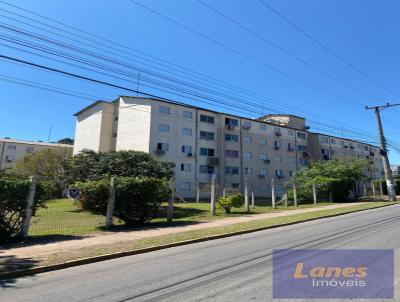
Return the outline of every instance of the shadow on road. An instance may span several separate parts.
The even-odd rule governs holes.
[[[31,258],[18,258],[12,255],[3,255],[2,256],[0,252],[0,288],[8,287],[12,287],[15,282],[16,282],[16,278],[1,277],[1,275],[6,274],[12,272],[24,270],[35,267],[38,261]]]

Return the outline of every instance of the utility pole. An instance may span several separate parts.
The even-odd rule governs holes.
[[[379,138],[381,146],[381,153],[380,151],[382,157],[385,176],[387,186],[389,201],[396,201],[396,194],[392,174],[390,167],[386,145],[386,140],[384,136],[383,131],[380,114],[380,111],[390,107],[396,106],[400,106],[400,104],[391,104],[387,103],[381,106],[375,106],[371,107],[365,106],[366,110],[374,110],[377,123],[378,129]]]

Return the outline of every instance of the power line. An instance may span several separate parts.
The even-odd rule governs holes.
[[[345,59],[332,49],[326,46],[312,35],[308,33],[298,25],[287,17],[275,9],[270,5],[263,0],[259,0],[261,4],[280,17],[294,28],[301,33],[320,47],[325,50],[352,69],[385,90],[389,92],[398,97],[400,96],[397,92],[387,87],[383,84],[366,73],[361,70],[349,61]]]

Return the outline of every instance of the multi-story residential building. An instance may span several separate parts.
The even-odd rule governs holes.
[[[327,160],[348,157],[367,160],[370,166],[368,172],[369,176],[373,179],[378,179],[384,176],[383,162],[380,153],[380,148],[372,145],[353,140],[346,139],[329,135],[318,133],[309,133],[309,142],[308,146],[310,151],[311,157],[315,160]]]
[[[186,198],[192,198],[196,196],[197,187],[206,187],[210,182],[212,177],[216,177],[219,187],[230,188],[241,190],[245,177],[256,196],[267,196],[271,194],[270,184],[273,177],[276,181],[276,191],[278,195],[285,191],[283,185],[291,176],[294,171],[308,166],[311,159],[309,149],[309,135],[304,118],[291,115],[269,115],[256,119],[252,119],[219,112],[175,102],[149,98],[122,96],[112,103],[101,101],[96,102],[75,114],[77,119],[74,150],[74,155],[86,148],[97,151],[134,150],[147,152],[158,159],[174,162],[176,166],[175,175],[178,194]]]
[[[20,158],[21,158],[27,154],[44,149],[51,148],[67,148],[72,150],[73,146],[71,145],[52,143],[38,142],[19,140],[5,138],[0,140],[0,170],[11,168],[14,163]]]

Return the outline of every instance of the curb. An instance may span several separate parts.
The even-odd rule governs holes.
[[[19,277],[32,275],[68,268],[76,266],[94,263],[107,260],[146,253],[154,251],[196,243],[231,237],[250,233],[292,225],[327,218],[335,217],[349,214],[391,206],[399,204],[394,204],[382,205],[378,207],[365,209],[356,210],[351,212],[333,214],[321,217],[310,218],[308,219],[280,224],[250,229],[243,230],[235,232],[226,233],[181,241],[168,244],[139,249],[132,250],[110,254],[108,254],[68,261],[63,263],[46,266],[42,266],[25,270],[13,271],[15,272],[0,273],[0,279],[14,278]]]

